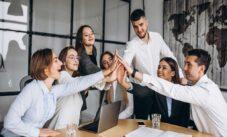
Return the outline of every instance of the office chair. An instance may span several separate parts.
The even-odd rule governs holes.
[[[20,81],[20,91],[29,83],[33,80],[31,76],[29,75],[27,75],[23,77]]]

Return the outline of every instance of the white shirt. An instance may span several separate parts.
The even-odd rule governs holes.
[[[200,78],[200,79],[195,85],[191,86],[184,86],[176,84],[174,84],[163,79],[156,77],[152,77],[146,74],[143,74],[143,82],[148,84],[146,85],[159,93],[172,98],[178,100],[189,103],[191,104],[192,112],[192,116],[195,123],[199,131],[213,134],[217,137],[224,136],[222,137],[227,137],[227,105],[224,99],[218,86],[211,80],[205,75]]]
[[[66,96],[84,90],[88,87],[100,81],[104,78],[103,74],[101,71],[94,74],[73,79],[72,81],[66,84],[61,84],[53,86],[50,92],[47,87],[43,81],[34,80],[26,86],[16,98],[12,104],[5,118],[4,123],[4,129],[2,133],[5,137],[10,131],[16,134],[21,136],[38,137],[39,135],[39,128],[42,128],[46,121],[50,119],[53,115],[55,111],[57,98],[62,96]]]
[[[81,110],[83,103],[83,101],[81,95],[77,92],[72,95],[67,96],[58,98],[57,101],[56,110],[54,115],[48,127],[48,128],[53,129],[59,129],[66,128],[68,124],[74,124],[79,125],[80,115]],[[74,78],[66,71],[61,71],[61,76],[58,82],[60,83],[58,84],[63,84],[67,83],[76,78]]]
[[[149,74],[152,76],[157,76],[157,71],[161,55],[164,57],[170,57],[176,60],[176,59],[170,49],[166,44],[160,34],[155,32],[149,32],[149,39],[148,43],[145,42],[141,40],[138,36],[132,39],[131,41],[127,42],[127,46],[125,51],[124,54],[124,60],[126,60],[128,64],[132,66],[139,71],[144,73]],[[180,72],[180,76],[183,77],[183,74],[181,70]]]

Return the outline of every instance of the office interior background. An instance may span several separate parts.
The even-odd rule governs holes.
[[[108,50],[112,52],[117,48],[122,56],[126,46],[126,42],[135,36],[134,31],[130,23],[129,16],[134,9],[140,8],[145,10],[149,23],[149,29],[159,33],[163,36],[165,41],[174,53],[178,60],[180,66],[183,67],[184,53],[181,51],[185,48],[202,48],[207,50],[212,56],[212,63],[208,71],[208,76],[218,84],[223,92],[227,101],[227,41],[227,0],[0,0],[0,123],[4,118],[10,105],[20,91],[19,85],[21,78],[29,74],[29,63],[32,54],[38,49],[47,47],[53,49],[57,54],[66,46],[75,45],[76,31],[82,25],[86,24],[91,25],[94,30],[96,39],[95,45],[98,52],[97,61],[99,61],[100,54],[104,51]],[[95,91],[90,93],[87,100],[88,104],[88,108],[87,112],[94,116],[99,103],[99,93]]]

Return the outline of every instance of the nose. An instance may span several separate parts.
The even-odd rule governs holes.
[[[62,66],[63,65],[62,61],[59,60],[59,65]]]

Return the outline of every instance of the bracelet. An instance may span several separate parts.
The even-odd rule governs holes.
[[[131,75],[134,79],[136,71],[134,68],[133,71]]]

